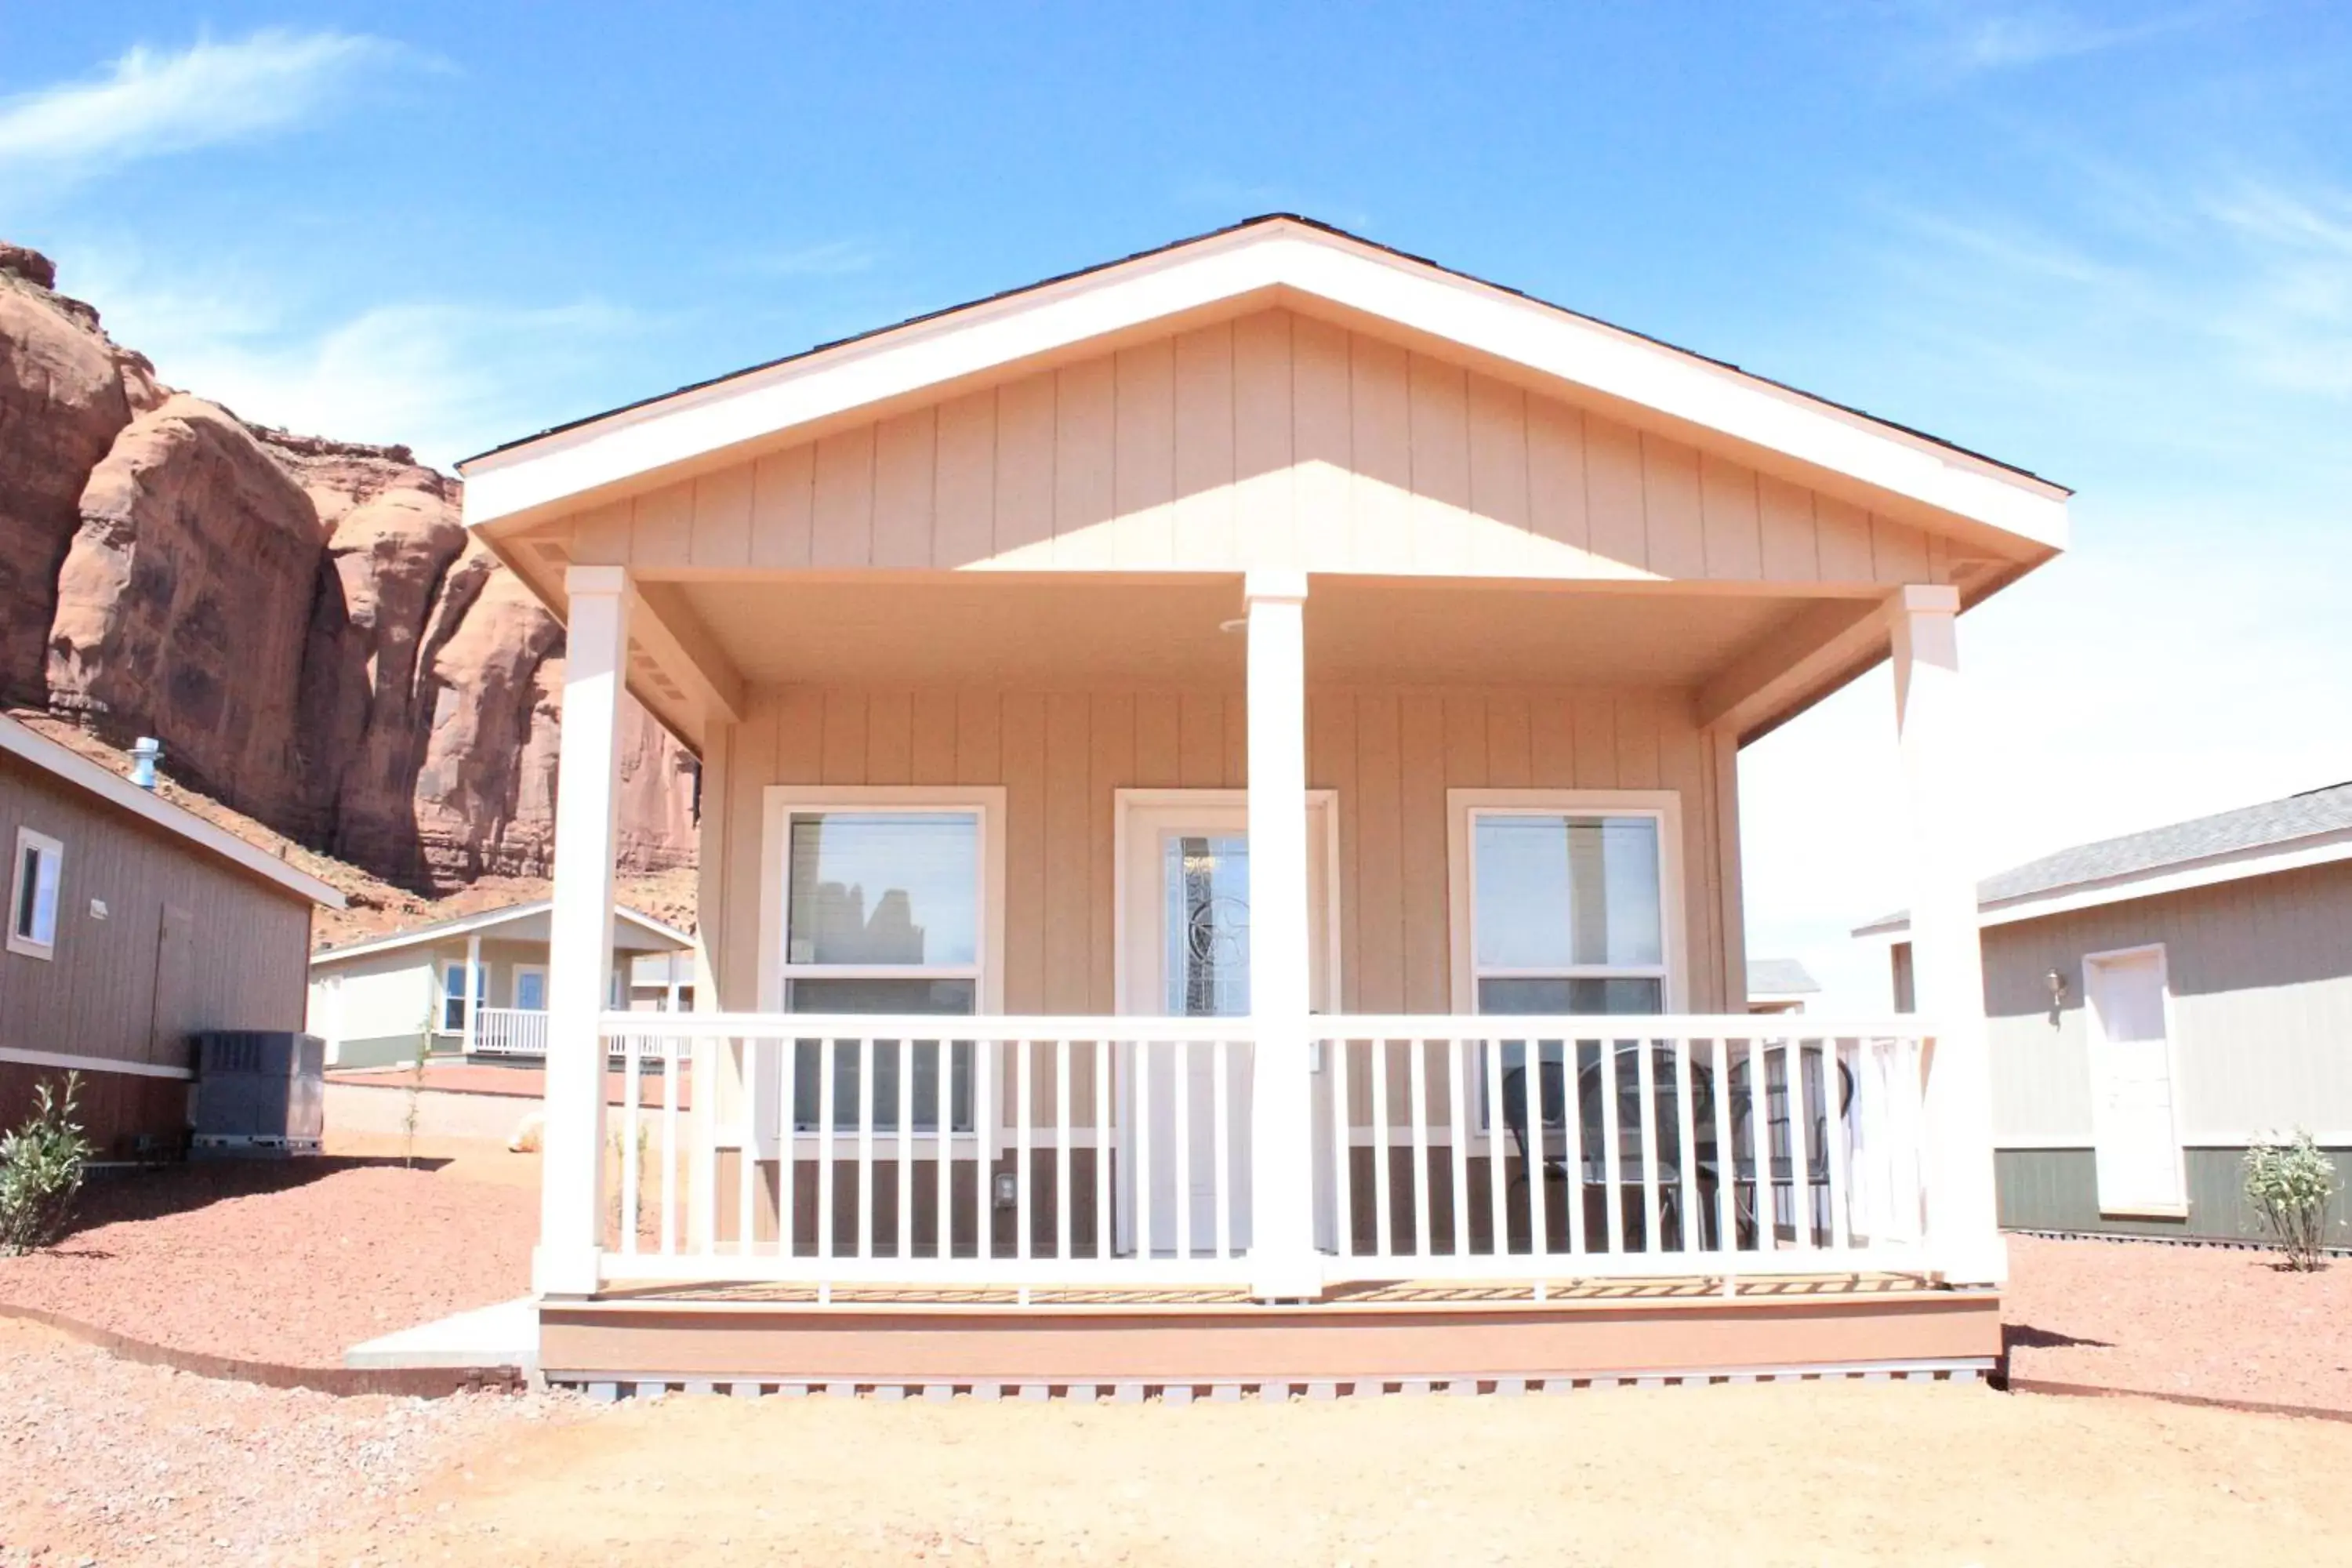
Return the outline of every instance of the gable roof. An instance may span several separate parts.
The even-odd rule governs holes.
[[[2267,874],[2352,857],[2352,783],[2345,783],[2233,810],[2063,849],[1988,878],[1977,889],[1982,922],[1992,924]],[[1908,931],[1907,911],[1899,911],[1855,930],[1856,937]]]
[[[199,851],[321,907],[345,908],[344,895],[325,881],[292,866],[240,837],[52,741],[14,719],[0,715],[0,752],[5,752],[129,816],[175,837]]]
[[[468,526],[521,522],[576,509],[655,476],[730,460],[781,436],[855,412],[886,406],[1095,341],[1260,300],[1312,302],[1451,343],[1467,354],[1526,371],[1747,448],[2052,550],[2063,546],[2065,489],[2013,467],[1744,371],[1291,214],[1276,214],[824,345],[555,427],[464,460]]]
[[[552,899],[509,905],[337,946],[319,948],[310,960],[313,968],[419,944],[436,942],[455,936],[488,934],[499,929],[546,915],[552,908]],[[630,924],[653,941],[649,951],[684,951],[694,947],[694,936],[616,902],[613,910],[616,921]]]

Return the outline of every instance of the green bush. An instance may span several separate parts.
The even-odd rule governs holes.
[[[2308,1271],[2320,1268],[2328,1203],[2336,1191],[2334,1163],[2315,1145],[2310,1133],[2299,1130],[2288,1140],[2257,1139],[2250,1147],[2243,1160],[2244,1191],[2264,1225],[2286,1253],[2290,1268]]]
[[[62,1096],[46,1080],[36,1086],[34,1112],[22,1125],[0,1138],[0,1255],[18,1255],[53,1245],[65,1232],[92,1149],[77,1120],[79,1076],[69,1072],[64,1079]]]

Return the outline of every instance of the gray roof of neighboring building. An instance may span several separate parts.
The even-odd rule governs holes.
[[[1747,992],[1749,996],[1806,994],[1818,993],[1822,987],[1798,960],[1781,958],[1748,959],[1747,965]]]
[[[1980,909],[2063,890],[2147,876],[2182,866],[2352,829],[2352,781],[2246,807],[2067,848],[1984,879],[1977,887]],[[1860,935],[1907,922],[1907,910],[1874,921],[1855,932]]]

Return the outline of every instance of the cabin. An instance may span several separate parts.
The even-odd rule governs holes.
[[[307,1028],[324,1042],[326,1065],[345,1069],[377,1068],[438,1058],[535,1061],[545,1054],[551,901],[541,900],[505,906],[317,950],[310,957]],[[691,1000],[691,973],[674,963],[695,946],[692,935],[617,903],[614,908],[609,998],[614,1006],[676,1010]]]
[[[5,950],[0,952],[0,1130],[16,1125],[31,1109],[37,1086],[78,1073],[78,1119],[100,1162],[172,1158],[185,1151],[194,1067],[192,1036],[209,1030],[299,1031],[304,1018],[303,976],[314,908],[341,909],[344,899],[331,885],[10,717],[0,716],[0,841],[11,848]]]
[[[2241,1242],[2265,1238],[2242,1189],[2242,1160],[2251,1142],[2307,1131],[2345,1172],[2352,1169],[2352,783],[2061,850],[1986,879],[1978,887],[2000,1224],[2014,1230]],[[1910,921],[1897,914],[1859,929],[1856,936],[1887,943],[1897,1008],[1912,1006]],[[2340,1184],[2326,1223],[2329,1245],[2352,1246],[2352,1212]]]
[[[465,462],[467,522],[568,625],[551,952],[542,1232],[533,1265],[544,1371],[557,1383],[761,1388],[1353,1392],[1837,1370],[1976,1376],[1998,1354],[2000,1281],[1979,951],[1952,780],[1959,616],[2063,548],[2067,491],[1996,460],[1316,223],[1279,215],[871,332],[536,435]],[[1749,1015],[1742,929],[1738,749],[1890,658],[1912,847],[1923,1012],[1904,1017]],[[703,763],[697,1005],[644,1046],[644,1018],[608,1008],[616,704],[626,689]],[[603,1072],[616,1041],[624,1053],[620,1141],[609,1136]],[[692,1058],[692,1108],[667,1104],[661,1062]]]

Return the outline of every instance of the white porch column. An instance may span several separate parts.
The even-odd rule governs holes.
[[[1890,607],[1898,738],[1912,840],[1910,916],[1916,1010],[1936,1035],[1925,1086],[1928,1238],[1937,1268],[1955,1284],[1999,1284],[2006,1279],[2006,1246],[1998,1229],[1988,1042],[1976,889],[1967,865],[1963,828],[1968,814],[1960,767],[1967,744],[1956,638],[1958,592],[1947,584],[1906,586]]]
[[[617,795],[617,716],[625,673],[630,594],[624,568],[574,565],[566,574],[570,605],[560,748],[549,965],[541,1234],[532,1266],[538,1295],[583,1296],[596,1289],[602,1231],[605,1054],[595,1026],[610,990]]]
[[[463,1018],[462,1051],[469,1057],[477,1049],[478,1031],[477,1015],[481,1003],[480,954],[480,938],[478,932],[470,932],[467,938],[465,974],[466,998]]]
[[[1321,1264],[1314,1247],[1312,1107],[1309,1057],[1310,943],[1305,746],[1303,605],[1307,585],[1303,572],[1250,572],[1247,576],[1247,823],[1251,885],[1249,936],[1251,1013],[1255,1037],[1251,1141],[1253,1293],[1265,1299],[1312,1298],[1322,1293]]]

